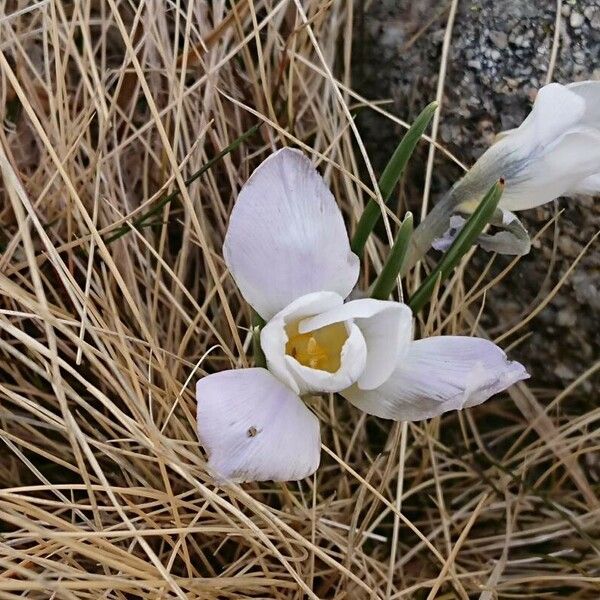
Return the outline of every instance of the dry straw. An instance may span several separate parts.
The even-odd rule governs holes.
[[[224,266],[220,249],[233,199],[253,167],[273,149],[288,143],[312,151],[351,224],[377,187],[352,114],[357,107],[395,117],[351,91],[353,3],[314,0],[213,2],[91,0],[0,1],[0,245],[0,598],[20,598],[273,598],[568,598],[592,600],[600,595],[597,482],[598,410],[591,398],[571,405],[569,401],[596,372],[599,364],[582,366],[582,376],[565,392],[537,391],[524,385],[476,409],[417,424],[395,424],[369,417],[334,398],[315,398],[311,406],[322,421],[323,465],[313,478],[299,483],[248,485],[217,490],[207,475],[195,432],[194,381],[203,374],[249,362],[249,314]],[[479,324],[495,279],[488,272],[470,288],[460,267],[421,322],[421,330],[485,334]],[[154,220],[107,245],[109,236],[150,209],[164,192],[181,192]],[[183,181],[255,123],[262,123],[259,132],[187,187]],[[387,251],[385,243],[369,241],[363,275],[372,281]],[[508,344],[537,324],[527,320],[510,329]],[[385,231],[392,234],[401,215],[388,212]]]

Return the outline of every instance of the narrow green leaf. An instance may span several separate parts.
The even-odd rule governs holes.
[[[387,300],[391,294],[393,290],[407,254],[408,249],[413,230],[413,214],[408,211],[399,229],[395,240],[385,264],[374,285],[371,295],[373,299]]]
[[[378,184],[384,203],[387,203],[417,144],[430,122],[438,106],[436,102],[432,102],[422,111],[402,138],[380,178]],[[362,214],[351,242],[351,250],[359,256],[363,253],[365,244],[381,215],[381,208],[377,201],[370,199]]]
[[[253,353],[255,367],[266,367],[266,359],[261,346],[260,337],[260,333],[265,324],[265,322],[255,310],[251,308],[252,341]]]
[[[124,225],[116,230],[112,235],[108,237],[105,241],[107,245],[119,239],[126,234],[130,232],[132,228],[139,229],[144,226],[150,218],[160,213],[163,208],[180,194],[180,190],[178,189],[158,200],[155,206],[136,219],[129,225]],[[247,139],[253,136],[258,130],[262,124],[262,122],[255,125],[246,131],[204,165],[184,182],[186,187],[190,185],[224,157],[236,149]]]
[[[497,207],[504,188],[504,181],[501,179],[492,186],[461,230],[449,249],[443,256],[438,264],[411,298],[408,304],[415,314],[420,311],[429,299],[434,289],[439,276],[442,282],[450,275],[462,257],[476,241],[478,237],[491,219]]]

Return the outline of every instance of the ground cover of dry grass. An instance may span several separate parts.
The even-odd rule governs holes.
[[[597,598],[600,593],[597,396],[571,402],[572,395],[599,367],[582,363],[580,377],[566,390],[546,389],[543,381],[531,381],[473,410],[417,424],[396,424],[366,416],[335,397],[315,398],[310,405],[322,421],[322,467],[313,477],[298,483],[216,487],[205,471],[205,458],[196,440],[194,383],[203,374],[251,362],[248,311],[225,268],[220,250],[232,202],[252,169],[274,149],[288,143],[309,151],[327,178],[351,228],[377,186],[353,118],[357,110],[386,111],[387,104],[363,100],[351,90],[353,3],[312,0],[165,1],[85,0],[0,1],[0,411],[0,598],[291,598]],[[472,288],[465,285],[461,267],[417,325],[421,333],[486,333],[477,325],[495,281],[488,271]],[[362,273],[363,285],[379,270],[401,213],[388,213],[382,237],[369,243]],[[260,123],[260,129],[190,185],[183,182],[249,128]],[[131,226],[168,191],[180,194],[140,227]],[[536,326],[533,318],[500,337],[505,348]],[[420,275],[411,275],[404,289],[412,289]],[[440,160],[454,160],[438,147]]]

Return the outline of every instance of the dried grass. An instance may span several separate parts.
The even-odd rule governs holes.
[[[315,398],[310,405],[322,421],[323,465],[313,478],[299,483],[248,485],[216,489],[204,470],[205,460],[195,436],[193,382],[204,373],[249,363],[249,314],[223,264],[220,247],[234,197],[252,169],[275,147],[291,142],[314,154],[351,224],[376,186],[351,113],[359,105],[385,113],[380,104],[363,100],[350,89],[352,3],[307,1],[204,2],[99,0],[22,2],[2,0],[0,4],[0,105],[4,109],[0,139],[0,361],[0,598],[366,598],[597,598],[600,593],[597,486],[599,445],[595,399],[570,405],[570,397],[600,366],[583,364],[580,378],[564,392],[521,387],[476,409],[417,424],[396,424],[368,417],[335,398]],[[492,278],[488,273],[470,290],[460,270],[421,324],[423,332],[477,332]],[[106,245],[107,236],[148,209],[163,191],[182,192],[153,224]],[[257,134],[187,188],[183,181],[256,122],[264,123]],[[371,241],[363,276],[366,282],[381,265],[386,244]],[[525,319],[504,342],[536,325]],[[387,233],[393,233],[397,215],[388,214]]]

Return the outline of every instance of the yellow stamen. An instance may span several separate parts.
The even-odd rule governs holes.
[[[310,332],[301,334],[298,331],[298,322],[286,326],[288,341],[286,345],[286,353],[296,359],[300,364],[315,369],[331,372],[335,372],[341,367],[341,350],[348,336],[345,325],[341,323],[332,324]]]

